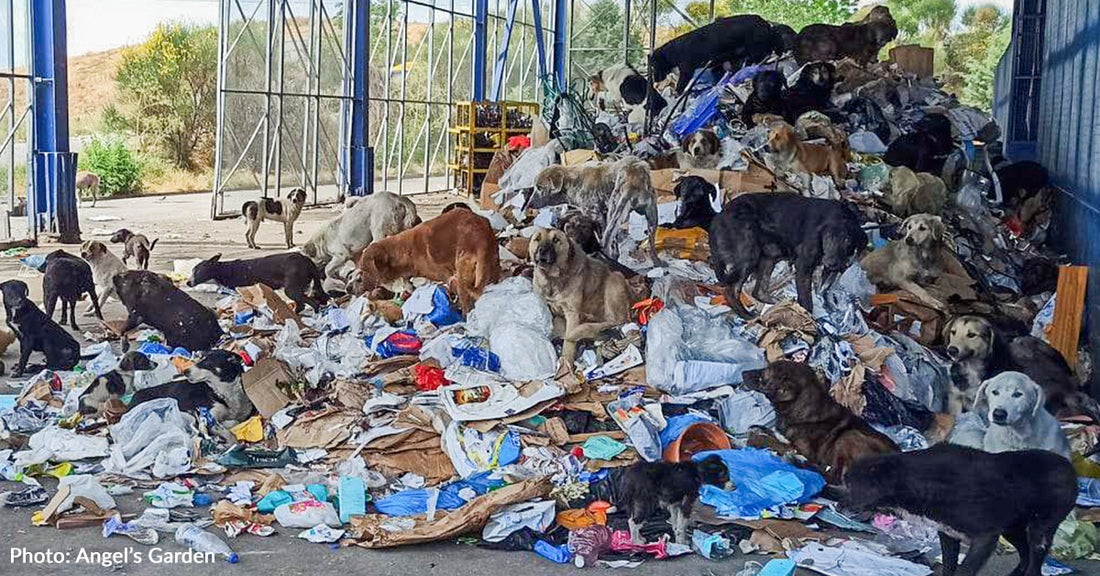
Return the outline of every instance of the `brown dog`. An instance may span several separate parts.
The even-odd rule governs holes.
[[[840,188],[848,176],[848,169],[845,159],[846,151],[827,144],[810,144],[801,141],[793,127],[784,123],[775,126],[769,134],[768,145],[777,164],[783,169],[812,174],[831,174],[835,184]]]
[[[365,248],[358,261],[359,279],[352,282],[352,291],[359,293],[371,291],[382,285],[413,277],[423,277],[436,282],[446,282],[452,294],[457,294],[461,310],[468,312],[485,287],[499,280],[501,276],[500,262],[497,241],[488,220],[467,209],[455,209],[400,233],[374,242]]]
[[[623,275],[612,270],[608,265],[585,254],[581,248],[561,231],[553,229],[539,229],[529,243],[529,256],[535,265],[533,283],[535,292],[546,301],[553,315],[555,333],[563,337],[562,364],[571,369],[578,341],[595,338],[602,331],[629,322],[632,301],[629,287]]]
[[[896,453],[900,450],[891,439],[875,430],[859,417],[833,399],[826,386],[807,365],[790,361],[777,361],[761,371],[746,372],[745,383],[747,387],[765,394],[774,407],[777,415],[780,432],[789,439],[797,451],[816,465],[831,484],[841,484],[846,469],[860,458],[871,455]]]

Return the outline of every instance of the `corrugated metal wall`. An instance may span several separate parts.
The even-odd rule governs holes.
[[[1011,92],[1013,51],[1011,45],[1002,57],[996,71],[994,81],[994,100],[992,106],[992,110],[994,118],[1003,131],[1007,128],[1009,119],[1009,107]]]
[[[1020,59],[1010,60],[1018,68],[1010,71],[998,69],[995,105],[997,117],[1017,120],[1023,107],[1032,106],[1037,110],[1037,159],[1048,168],[1055,183],[1066,192],[1059,203],[1056,225],[1067,250],[1076,262],[1090,266],[1087,327],[1093,347],[1094,366],[1100,366],[1100,100],[1100,0],[1047,0],[1044,11],[1040,0],[1016,0],[1017,15],[1036,7],[1045,14],[1041,51],[1042,61],[1041,88],[1036,102],[1029,102],[1018,86],[1012,90],[1012,76],[1019,77]],[[1019,54],[1028,50],[1031,39],[1015,34],[1011,54]],[[1100,397],[1100,377],[1094,372],[1092,385],[1094,396]],[[1010,125],[1005,132],[1015,133]]]

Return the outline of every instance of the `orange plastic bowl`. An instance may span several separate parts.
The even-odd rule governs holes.
[[[713,450],[724,450],[732,448],[730,442],[724,430],[716,424],[709,422],[698,422],[687,427],[679,438],[670,443],[666,448],[663,455],[665,461],[674,463],[690,460],[692,455],[701,452]]]

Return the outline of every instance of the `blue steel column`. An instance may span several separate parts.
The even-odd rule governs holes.
[[[555,0],[554,9],[554,16],[553,67],[558,89],[563,89],[566,85],[566,64],[567,52],[566,48],[567,28],[567,0]]]
[[[76,153],[70,153],[68,127],[66,12],[66,0],[30,0],[32,39],[32,53],[31,72],[35,78],[34,119],[33,191],[28,202],[28,225],[36,232],[42,228],[60,235],[60,242],[80,243],[75,185]]]
[[[488,39],[487,21],[488,15],[488,0],[474,0],[474,16],[475,24],[474,31],[473,94],[473,101],[485,101],[486,77],[486,66]]]
[[[367,97],[369,70],[367,46],[368,42],[369,24],[368,0],[350,0],[349,18],[345,24],[345,46],[350,46],[350,70],[345,71],[345,93],[350,92],[351,99],[347,103],[350,107],[350,114],[344,114],[350,124],[348,143],[344,155],[344,164],[347,176],[347,187],[345,193],[350,196],[362,196],[368,194],[373,183],[368,173],[369,167],[369,154],[367,143],[368,101]]]

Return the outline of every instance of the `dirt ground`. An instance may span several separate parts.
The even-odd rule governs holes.
[[[352,573],[416,576],[466,574],[505,576],[521,573],[534,576],[572,572],[575,567],[555,565],[529,552],[504,553],[448,542],[389,550],[333,549],[293,537],[299,530],[281,529],[279,534],[266,539],[246,535],[228,542],[243,558],[238,565],[214,564],[163,565],[149,563],[150,549],[118,536],[105,540],[96,528],[61,531],[30,526],[30,509],[0,508],[0,574],[177,574],[198,575],[235,573],[259,576]],[[210,194],[196,194],[100,201],[95,208],[80,207],[82,238],[105,240],[114,230],[125,227],[158,239],[149,269],[162,272],[172,271],[174,259],[207,258],[218,252],[228,259],[272,254],[283,250],[282,227],[277,223],[264,223],[256,237],[264,249],[252,250],[245,245],[243,219],[213,221],[209,218]],[[735,575],[748,560],[767,562],[767,557],[738,555],[719,564],[695,555],[669,561],[647,563],[633,573],[648,575],[702,576]],[[17,257],[0,258],[0,281],[19,277],[29,284],[32,298],[41,303],[41,274],[23,269]],[[295,229],[295,243],[299,245],[338,211],[333,206],[305,210]],[[431,194],[414,197],[424,218],[436,216],[444,206],[462,197],[450,194]],[[80,561],[90,557],[88,553],[123,553],[139,551],[148,559],[143,563],[120,561],[112,566]],[[47,552],[64,553],[63,562],[56,564],[27,564],[18,559],[21,552]],[[981,574],[1006,574],[1017,564],[1015,555],[996,556]],[[117,498],[120,511],[139,513],[145,506],[138,494]],[[124,319],[126,310],[115,300],[103,308],[106,319]],[[1075,563],[1079,574],[1100,576],[1100,562]],[[158,546],[168,553],[184,550],[164,533]],[[78,321],[84,330],[94,325],[96,319],[82,315],[85,303],[78,304]],[[15,344],[0,358],[9,368],[16,361],[19,347]],[[60,246],[43,244],[28,253],[48,253]],[[211,305],[217,296],[200,292],[196,298]],[[0,492],[19,488],[14,482],[0,482]],[[0,379],[0,393],[12,393],[5,379]],[[45,483],[52,493],[57,483],[49,478]],[[79,252],[79,246],[61,246],[71,252]],[[798,576],[809,576],[812,572],[800,568]],[[109,247],[121,256],[118,244]],[[81,344],[89,344],[78,334]]]

